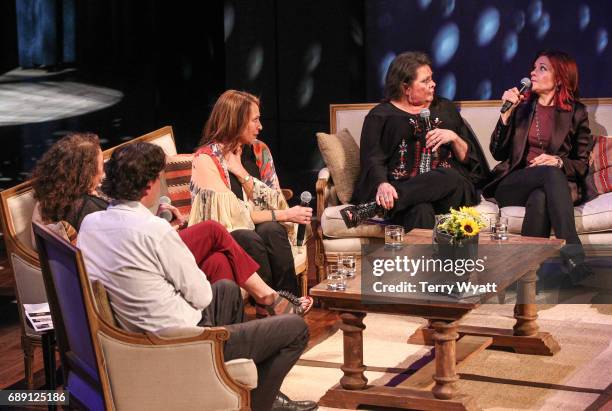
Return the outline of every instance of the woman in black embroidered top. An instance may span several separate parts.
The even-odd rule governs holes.
[[[494,170],[495,178],[485,188],[485,195],[495,197],[501,207],[512,206],[524,206],[526,210],[521,232],[524,236],[549,237],[552,227],[557,238],[565,239],[568,246],[563,251],[574,281],[588,274],[588,268],[581,264],[584,256],[574,221],[573,203],[581,202],[579,190],[587,173],[589,153],[592,138],[585,106],[578,101],[578,70],[575,60],[564,52],[549,50],[537,53],[531,73],[532,87],[528,97],[519,94],[516,88],[505,90],[502,99],[513,103],[511,109],[502,114],[492,135],[490,149],[495,159],[502,161]]]
[[[449,208],[477,204],[479,199],[474,184],[482,181],[486,178],[488,171],[484,155],[476,139],[464,123],[452,101],[434,95],[435,83],[432,78],[431,61],[426,54],[419,52],[406,52],[397,56],[390,65],[386,78],[383,102],[372,109],[365,118],[360,146],[361,170],[352,199],[352,203],[364,203],[375,199],[377,204],[387,210],[392,220],[410,230],[414,228],[433,228],[436,214],[449,212]],[[424,118],[424,110],[429,112],[429,120]]]

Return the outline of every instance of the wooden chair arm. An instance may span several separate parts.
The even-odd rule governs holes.
[[[281,188],[281,191],[286,201],[289,201],[293,196],[293,192],[291,189]]]

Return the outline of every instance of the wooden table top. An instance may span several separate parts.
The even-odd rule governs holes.
[[[371,275],[362,284],[361,273],[361,261],[357,262],[356,276],[347,281],[347,289],[343,291],[327,290],[327,281],[325,280],[310,290],[311,295],[323,299],[330,308],[341,308],[364,309],[365,311],[412,314],[417,315],[435,307],[442,310],[451,309],[459,313],[471,310],[518,280],[528,273],[538,269],[542,262],[551,257],[555,256],[564,244],[564,240],[544,238],[524,237],[517,235],[510,235],[508,240],[499,241],[490,239],[489,233],[484,233],[479,238],[479,258],[485,256],[485,271],[470,275],[468,280],[474,284],[484,284],[493,282],[498,285],[496,292],[488,292],[481,295],[465,297],[460,299],[442,294],[428,293],[415,293],[396,295],[385,295],[383,305],[365,300],[370,297],[362,295],[362,287],[368,287],[378,279]],[[397,251],[398,256],[411,256],[416,259],[432,242],[432,230],[416,229],[405,235],[404,243],[408,245]],[[421,245],[424,247],[410,247],[410,245]],[[450,277],[453,282],[455,277]]]

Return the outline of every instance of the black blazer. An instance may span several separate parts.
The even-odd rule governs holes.
[[[573,102],[571,111],[564,111],[558,108],[555,110],[553,124],[553,134],[549,146],[546,151],[547,154],[559,156],[563,162],[563,170],[569,182],[582,186],[588,170],[589,151],[592,145],[592,135],[589,127],[588,116],[585,106],[579,102]],[[534,115],[536,101],[532,100],[518,106],[510,117],[507,125],[503,125],[500,117],[491,137],[490,150],[495,159],[501,161],[493,171],[493,180],[484,187],[484,196],[493,197],[498,184],[507,175],[518,168],[521,164],[527,145],[529,129]]]

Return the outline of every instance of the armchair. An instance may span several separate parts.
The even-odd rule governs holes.
[[[33,247],[33,240],[31,232],[31,220],[36,201],[33,196],[32,180],[28,180],[16,186],[0,192],[0,206],[3,235],[6,246],[8,258],[12,269],[15,282],[15,292],[20,317],[21,333],[21,343],[24,354],[24,360],[25,380],[28,388],[33,389],[33,362],[34,348],[42,346],[42,337],[27,322],[23,310],[23,304],[34,304],[47,302],[47,298],[41,272],[38,254]],[[131,144],[137,141],[146,141],[161,146],[168,155],[175,155],[176,151],[171,127],[167,126],[122,144]],[[104,151],[104,158],[108,159],[115,147]],[[52,348],[43,350],[45,353],[50,352]]]
[[[248,410],[250,403],[249,390],[256,386],[256,369],[252,360],[238,360],[238,365],[232,362],[230,370],[242,365],[241,381],[231,375],[223,359],[223,343],[230,335],[224,328],[180,327],[162,330],[157,333],[131,333],[115,327],[109,319],[110,310],[100,310],[96,304],[80,250],[41,225],[34,223],[34,232],[40,256],[43,275],[62,359],[66,390],[70,392],[70,399],[86,409],[97,410],[134,410],[138,409],[159,410],[223,409]],[[104,289],[97,285],[98,302],[105,302]],[[100,313],[106,311],[106,320]]]

